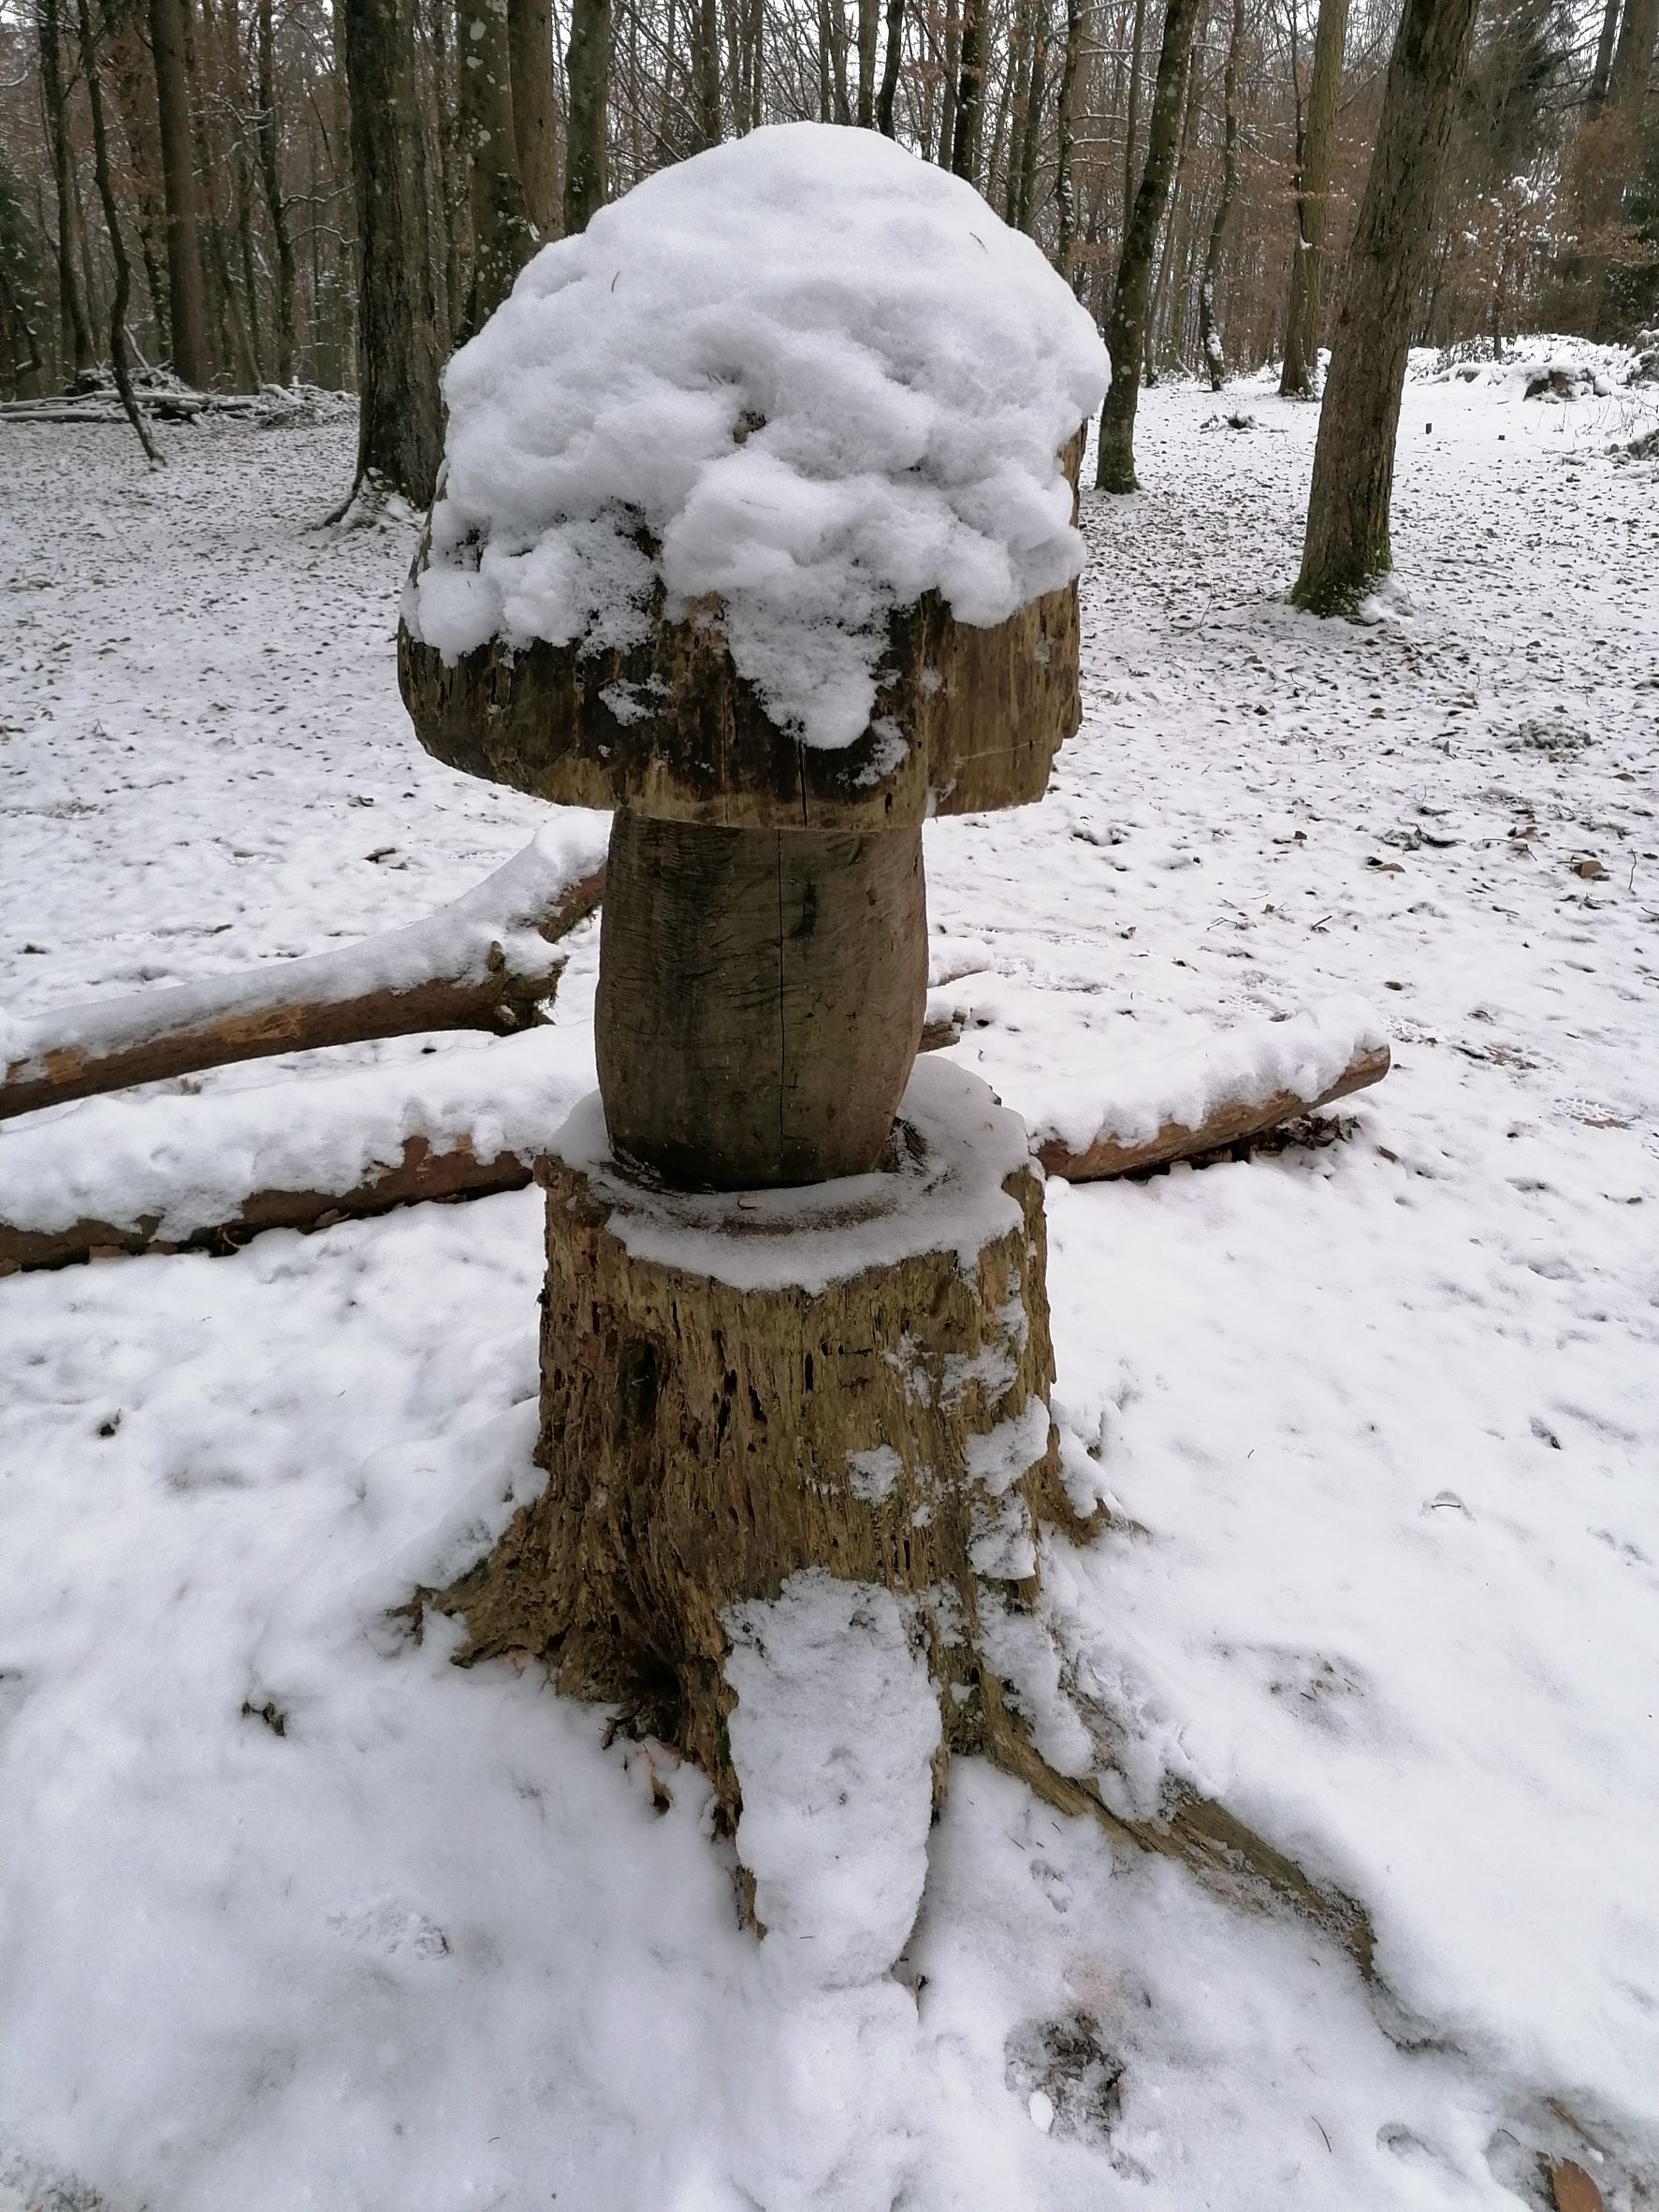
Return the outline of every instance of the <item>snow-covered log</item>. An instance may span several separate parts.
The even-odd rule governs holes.
[[[590,1059],[570,1051],[568,1033],[542,1027],[480,1049],[459,1048],[379,1067],[205,1096],[92,1099],[70,1119],[0,1131],[0,1275],[125,1252],[227,1251],[257,1230],[277,1227],[306,1229],[424,1199],[474,1196],[526,1185],[533,1163],[592,1078]]]
[[[605,822],[597,816],[576,815],[544,828],[529,845],[472,892],[418,923],[334,952],[146,994],[95,1001],[22,1022],[0,1016],[0,1119],[103,1093],[255,1057],[427,1031],[470,1027],[507,1034],[535,1024],[538,1007],[552,997],[564,961],[551,947],[598,905],[604,886]]]
[[[1071,1182],[1109,1179],[1193,1157],[1264,1133],[1299,1113],[1315,1110],[1381,1080],[1391,1064],[1387,1034],[1376,1015],[1361,999],[1345,996],[1283,1021],[1252,1023],[1125,1073],[1103,1113],[1099,1080],[1073,1079],[1032,1118],[1032,1145],[1048,1173]]]
[[[310,1228],[424,1199],[476,1196],[524,1186],[569,1107],[591,1080],[589,1062],[570,1050],[569,1033],[539,1030],[473,1051],[218,1096],[94,1101],[70,1122],[16,1130],[0,1139],[0,1273],[71,1263],[103,1252],[225,1250],[265,1227]],[[1033,1145],[1048,1172],[1070,1181],[1104,1179],[1215,1149],[1381,1079],[1390,1059],[1377,1018],[1360,1001],[1345,998],[1279,1023],[1253,1024],[1132,1071],[1106,1104],[1100,1080],[1075,1079],[1060,1104],[1032,1101]],[[941,1024],[938,1042],[954,1041]]]

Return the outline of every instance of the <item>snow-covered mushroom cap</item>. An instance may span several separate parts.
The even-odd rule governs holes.
[[[402,615],[408,634],[452,662],[490,643],[623,652],[645,640],[659,607],[670,621],[713,598],[733,663],[777,727],[818,749],[848,748],[869,729],[891,614],[936,592],[961,624],[993,626],[1076,578],[1084,554],[1058,455],[1104,394],[1109,362],[1092,321],[1030,240],[1002,225],[970,186],[871,132],[805,124],[764,128],[649,178],[575,236],[543,249],[485,328],[449,366],[446,460],[424,563],[411,580]]]

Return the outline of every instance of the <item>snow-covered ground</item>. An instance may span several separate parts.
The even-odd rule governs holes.
[[[1138,500],[1085,502],[1086,720],[1041,808],[928,831],[935,976],[971,1020],[957,1055],[1035,1118],[1055,1088],[1230,1024],[1357,990],[1390,1017],[1395,1071],[1342,1115],[1344,1140],[1126,1186],[1049,1186],[1059,1414],[1099,1460],[1113,1526],[1044,1562],[1055,1626],[1114,1721],[1126,1811],[1196,1788],[1369,1916],[1375,1973],[1288,1914],[1252,1912],[969,1762],[955,1765],[904,1982],[807,1989],[743,1930],[700,1779],[649,1761],[526,1671],[452,1668],[441,1623],[416,1648],[386,1618],[414,1584],[459,1568],[531,1485],[539,1211],[532,1192],[257,1241],[238,1256],[119,1261],[0,1284],[0,2204],[177,2212],[575,2207],[576,2212],[975,2212],[1545,2205],[1538,2154],[1575,2158],[1623,2207],[1659,2192],[1659,469],[1613,457],[1659,410],[1600,359],[1608,396],[1526,401],[1512,372],[1409,386],[1394,517],[1398,581],[1365,625],[1319,624],[1288,611],[1316,419],[1259,383],[1142,397]],[[0,1004],[9,1012],[326,947],[452,898],[522,843],[540,810],[427,761],[397,702],[391,644],[412,524],[337,537],[313,527],[344,483],[350,426],[176,432],[153,478],[123,430],[0,428]],[[591,1083],[592,924],[560,990],[561,1098]],[[205,1090],[283,1085],[301,1126],[304,1063],[263,1063],[200,1079]]]

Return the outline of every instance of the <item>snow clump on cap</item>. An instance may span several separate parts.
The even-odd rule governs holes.
[[[889,615],[937,589],[963,623],[991,626],[1079,574],[1084,553],[1057,453],[1102,400],[1108,356],[1091,319],[1031,240],[1001,224],[972,187],[872,132],[802,123],[764,128],[652,176],[531,262],[486,327],[452,359],[444,383],[450,423],[427,566],[411,583],[403,612],[410,630],[451,661],[489,642],[622,649],[648,637],[658,581],[670,620],[713,595],[735,663],[779,725],[824,749],[849,746],[868,725]]]

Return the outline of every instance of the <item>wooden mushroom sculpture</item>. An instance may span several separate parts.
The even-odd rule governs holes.
[[[961,1070],[914,1066],[927,980],[922,827],[927,817],[1034,802],[1079,717],[1075,480],[1084,424],[1107,377],[1099,334],[1030,240],[1004,228],[969,187],[875,135],[805,124],[761,130],[655,176],[531,264],[494,319],[451,366],[446,472],[403,604],[400,679],[421,742],[450,764],[555,801],[614,808],[595,1026],[602,1107],[574,1116],[541,1168],[549,1197],[541,1448],[548,1489],[445,1601],[466,1615],[473,1652],[524,1646],[553,1655],[565,1686],[613,1697],[702,1759],[734,1814],[740,1792],[726,1747],[724,1659],[734,1608],[775,1598],[789,1577],[822,1572],[921,1594],[948,1740],[972,1740],[988,1710],[975,1633],[985,1575],[1034,1590],[1031,1515],[1056,1497],[1040,1186],[1018,1122]]]
[[[618,1152],[687,1188],[808,1184],[872,1169],[885,1142],[919,1043],[927,966],[921,828],[927,816],[1032,802],[1079,717],[1074,491],[1082,423],[1104,379],[1094,328],[1027,240],[1003,229],[971,191],[889,144],[800,124],[764,130],[654,177],[531,265],[492,323],[451,366],[445,475],[407,594],[400,634],[400,686],[423,745],[445,763],[553,801],[614,808],[595,1026],[605,1119]]]

